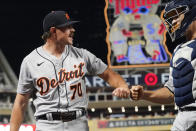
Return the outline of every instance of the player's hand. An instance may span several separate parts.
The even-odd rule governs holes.
[[[138,100],[142,98],[144,91],[143,86],[139,85],[135,85],[137,86],[132,86],[131,90],[130,88],[131,92],[131,98],[134,100]]]
[[[116,88],[112,93],[113,95],[121,98],[128,98],[130,95],[130,89],[127,87],[118,87],[120,88]]]

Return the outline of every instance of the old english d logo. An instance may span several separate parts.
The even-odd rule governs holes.
[[[67,12],[65,15],[67,20],[70,20],[70,18]]]

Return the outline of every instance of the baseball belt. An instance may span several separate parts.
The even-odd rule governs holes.
[[[36,117],[37,120],[60,120],[64,122],[66,122],[70,121],[75,120],[75,119],[80,117],[86,115],[86,110],[79,110],[75,111],[63,112],[53,112],[47,114],[41,115]],[[50,114],[51,117],[48,117],[48,114]]]
[[[183,108],[179,108],[180,111],[196,111],[196,107],[185,107]]]

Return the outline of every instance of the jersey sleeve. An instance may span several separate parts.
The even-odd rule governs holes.
[[[95,55],[88,51],[84,49],[83,48],[83,52],[86,66],[87,70],[89,74],[94,75],[100,74],[102,73],[106,70],[107,66],[101,59],[96,57]]]
[[[33,91],[33,80],[31,76],[30,72],[28,68],[28,64],[26,60],[24,59],[21,65],[19,79],[17,90],[17,93],[21,94],[25,94],[30,93]]]
[[[172,73],[172,67],[170,67],[169,79],[164,85],[165,87],[169,89],[173,94],[174,92],[173,80]]]

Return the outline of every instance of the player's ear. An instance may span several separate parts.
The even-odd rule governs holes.
[[[50,30],[51,37],[56,39],[57,35],[56,37],[56,28],[55,27],[51,27]]]

